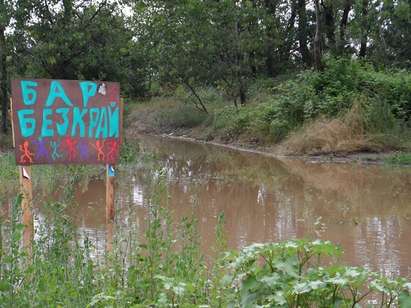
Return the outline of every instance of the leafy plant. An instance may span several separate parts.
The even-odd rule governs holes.
[[[184,218],[176,229],[168,209],[168,194],[163,180],[165,173],[159,169],[151,183],[151,194],[145,235],[142,241],[136,242],[138,230],[131,229],[115,240],[111,251],[102,256],[96,257],[96,248],[86,236],[78,234],[65,212],[67,206],[59,203],[47,204],[43,222],[37,230],[31,256],[20,245],[23,226],[19,223],[21,195],[14,203],[9,222],[1,226],[0,301],[2,307],[52,306],[79,307],[104,307],[108,306],[127,307],[289,307],[357,307],[371,300],[382,307],[395,307],[409,303],[411,284],[402,278],[392,279],[362,268],[339,265],[338,258],[342,252],[340,248],[328,241],[293,240],[275,243],[253,244],[238,251],[226,252],[226,244],[223,231],[224,218],[220,214],[216,231],[216,259],[211,266],[207,264],[200,250],[200,245],[195,218]]]
[[[234,253],[227,256],[226,260],[229,270],[224,279],[225,283],[231,288],[230,303],[236,307],[342,307],[355,307],[369,298],[374,297],[380,298],[381,307],[392,307],[399,304],[401,296],[409,295],[409,284],[404,279],[400,278],[393,280],[361,268],[332,265],[323,266],[332,258],[339,256],[341,252],[340,248],[327,241],[319,241],[294,240],[281,243],[254,244],[245,248],[239,253]]]

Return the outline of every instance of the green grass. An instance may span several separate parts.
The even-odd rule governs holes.
[[[0,152],[0,201],[1,197],[13,188],[18,187],[19,180],[18,176],[18,170],[15,163],[14,153],[8,152]]]
[[[16,167],[14,153],[10,152],[2,152],[4,153],[0,153],[0,178],[5,182],[9,181],[13,179],[18,176],[17,168]]]
[[[411,165],[411,153],[397,153],[393,155],[388,157],[385,159],[385,163],[389,164],[402,165]]]

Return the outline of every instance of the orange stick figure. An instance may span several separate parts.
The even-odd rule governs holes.
[[[77,155],[76,144],[77,146],[77,140],[73,139],[69,137],[67,137],[63,139],[64,145],[67,150],[68,154],[68,157],[71,161],[75,159]]]
[[[32,163],[33,161],[33,157],[34,153],[30,152],[29,147],[29,143],[28,141],[24,141],[22,145],[19,145],[19,148],[22,153],[23,153],[20,158],[20,162],[23,163]]]
[[[97,160],[100,161],[104,161],[105,159],[105,155],[103,151],[104,145],[104,141],[97,140],[95,143],[95,146],[94,144],[90,144],[96,149],[97,153]]]
[[[106,142],[107,146],[108,144],[109,150],[107,153],[107,160],[110,161],[114,161],[117,156],[118,151],[119,149],[119,145],[117,141],[115,140],[109,140]]]

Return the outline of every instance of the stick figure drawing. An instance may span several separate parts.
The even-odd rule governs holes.
[[[104,146],[104,141],[97,140],[95,143],[96,144],[91,144],[93,148],[95,148],[97,152],[97,160],[100,161],[104,161],[105,159],[105,155],[103,150]]]
[[[52,149],[52,159],[55,160],[56,160],[63,157],[63,154],[62,154],[58,152],[59,148],[61,142],[53,141],[52,142],[51,140],[50,145]]]
[[[114,161],[116,158],[118,154],[119,149],[119,145],[117,141],[115,140],[108,140],[106,143],[109,149],[107,153],[107,160],[110,161]]]
[[[39,140],[41,139],[31,142],[37,146],[35,155],[36,159],[40,160],[42,158],[47,160],[49,157],[49,152],[47,148],[46,141],[44,140]]]
[[[20,162],[23,163],[32,163],[33,161],[33,157],[34,153],[31,152],[29,148],[29,143],[26,139],[26,141],[24,141],[22,145],[19,145],[19,148],[22,153],[23,153],[20,157]]]
[[[86,141],[82,140],[81,139],[77,146],[78,148],[79,154],[81,159],[83,160],[87,160],[89,158],[88,147],[88,143]]]
[[[78,141],[70,137],[67,137],[63,139],[63,142],[62,147],[67,150],[68,158],[71,161],[75,160],[77,153],[76,144],[77,146]]]

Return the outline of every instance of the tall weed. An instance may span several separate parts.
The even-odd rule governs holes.
[[[65,211],[64,204],[50,204],[37,230],[31,256],[20,246],[22,227],[19,221],[21,197],[17,198],[13,206],[10,221],[0,229],[3,235],[0,272],[0,307],[7,307],[171,307],[319,307],[352,307],[372,301],[383,307],[395,307],[410,300],[409,295],[411,284],[402,278],[391,279],[361,268],[342,266],[337,263],[342,250],[328,241],[293,240],[277,243],[254,244],[237,251],[227,252],[223,229],[225,216],[219,215],[216,233],[216,258],[212,265],[207,265],[200,249],[200,242],[195,219],[186,217],[176,228],[171,218],[163,172],[159,171],[152,181],[152,194],[150,200],[145,235],[142,241],[136,243],[137,233],[131,232],[115,239],[112,250],[100,258],[93,257],[96,247],[85,237],[77,233]]]

